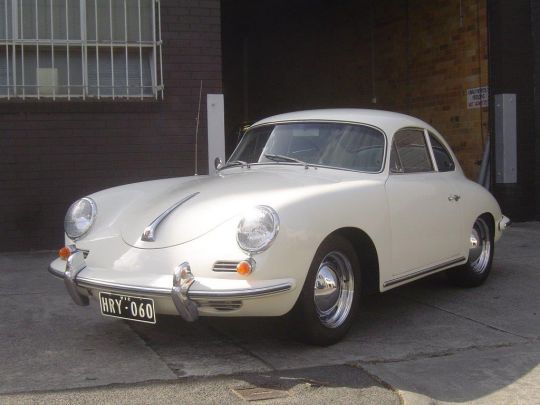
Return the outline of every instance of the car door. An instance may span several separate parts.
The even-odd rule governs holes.
[[[388,286],[404,281],[403,275],[411,273],[421,275],[443,264],[460,261],[460,244],[459,237],[461,228],[459,202],[459,197],[456,193],[455,185],[445,174],[438,171],[430,146],[427,130],[419,128],[406,128],[397,131],[394,137],[390,155],[390,172],[385,186],[391,221],[392,278],[384,284]]]

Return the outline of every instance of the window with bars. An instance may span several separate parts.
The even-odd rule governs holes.
[[[160,0],[0,0],[0,98],[65,99],[90,99],[157,98],[163,96]]]

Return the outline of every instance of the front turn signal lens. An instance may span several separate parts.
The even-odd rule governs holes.
[[[72,252],[70,248],[66,246],[63,246],[58,252],[58,256],[63,260],[67,260],[71,254]]]
[[[252,265],[249,261],[245,260],[240,262],[239,262],[236,268],[237,273],[244,276],[250,274],[252,271]]]

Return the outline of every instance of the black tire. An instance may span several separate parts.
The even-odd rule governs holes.
[[[326,346],[336,343],[344,337],[353,322],[359,304],[360,288],[360,270],[358,257],[351,243],[346,239],[338,235],[331,235],[320,245],[312,261],[301,293],[289,317],[291,324],[291,330],[296,338],[304,342],[315,345]],[[332,313],[332,307],[325,312],[315,304],[315,288],[316,278],[320,271],[326,271],[323,267],[332,268],[332,263],[337,271],[341,265],[349,269],[342,272],[336,271],[334,275],[342,274],[342,279],[347,279],[347,274],[352,274],[352,292],[351,288],[351,280],[343,281],[339,284],[339,294],[337,288],[331,290],[339,296],[335,305],[336,311]],[[321,306],[321,299],[325,300],[327,296],[318,294],[318,305]],[[339,313],[340,302],[345,303],[340,307],[344,310]],[[350,267],[345,264],[344,258],[350,263]],[[320,314],[328,312],[328,316]],[[325,274],[321,273],[321,277]]]
[[[462,287],[477,287],[483,284],[490,274],[494,252],[494,235],[493,222],[489,216],[483,215],[476,219],[471,232],[471,237],[476,236],[478,243],[478,248],[471,247],[468,260],[464,265],[451,269],[447,271],[447,277],[452,284]]]

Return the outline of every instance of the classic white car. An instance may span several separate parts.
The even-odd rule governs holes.
[[[105,190],[73,202],[65,217],[66,244],[48,270],[63,280],[71,297],[78,305],[88,305],[90,297],[97,299],[103,315],[155,324],[160,314],[176,314],[191,322],[202,316],[280,316],[288,313],[307,342],[323,345],[334,343],[344,336],[353,321],[361,293],[385,291],[446,269],[450,280],[462,286],[479,286],[489,275],[496,241],[509,222],[490,193],[479,185],[466,179],[451,149],[438,132],[427,123],[407,115],[373,110],[339,109],[289,113],[265,119],[251,126],[226,164],[217,163],[217,175],[176,178],[132,184]]]

